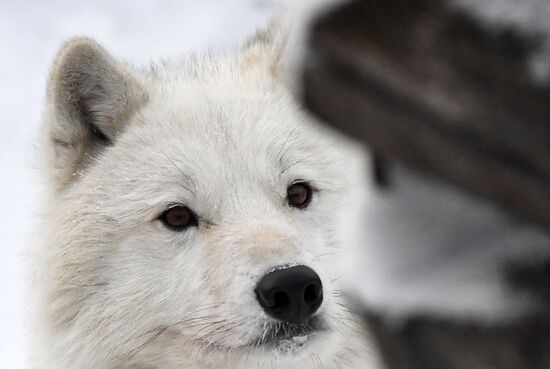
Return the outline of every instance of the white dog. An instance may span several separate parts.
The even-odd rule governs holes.
[[[44,221],[33,253],[36,273],[33,288],[35,313],[33,362],[36,369],[120,369],[327,368],[370,368],[371,359],[358,320],[346,305],[340,284],[342,274],[338,269],[340,213],[355,199],[363,180],[364,163],[358,150],[313,122],[292,99],[280,73],[283,37],[274,29],[261,34],[238,51],[223,56],[195,58],[176,63],[163,63],[139,70],[118,62],[92,40],[79,38],[66,42],[55,61],[49,83],[45,135],[51,194]]]

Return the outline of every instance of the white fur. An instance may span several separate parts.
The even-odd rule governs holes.
[[[211,368],[370,368],[373,361],[356,317],[347,310],[340,283],[341,272],[338,268],[340,213],[361,188],[365,170],[359,149],[331,135],[305,115],[291,97],[277,72],[283,39],[275,31],[261,35],[244,48],[218,58],[199,57],[175,63],[162,63],[140,70],[120,64],[90,39],[73,39],[63,47],[54,65],[48,90],[48,108],[44,133],[51,186],[50,199],[34,252],[33,305],[35,309],[33,366],[38,369]],[[308,338],[305,349],[286,356],[271,348],[249,346],[262,335],[265,324],[271,321],[255,300],[253,289],[260,278],[274,267],[294,263],[306,264],[316,270],[323,282],[325,299],[319,312],[330,330]],[[182,232],[169,231],[156,218],[173,203],[188,205],[202,218],[199,226]],[[306,210],[291,209],[285,202],[286,187],[295,179],[309,180],[318,190]],[[99,128],[114,143],[106,147],[90,133],[91,124]]]

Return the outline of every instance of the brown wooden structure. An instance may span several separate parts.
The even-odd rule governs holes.
[[[420,171],[441,178],[494,201],[515,214],[550,227],[550,86],[534,78],[530,65],[545,40],[506,28],[490,30],[466,13],[446,5],[450,1],[418,0],[363,0],[349,3],[332,11],[315,21],[309,38],[308,61],[304,66],[304,101],[315,114],[353,136],[365,140],[373,150],[387,159],[401,162]]]

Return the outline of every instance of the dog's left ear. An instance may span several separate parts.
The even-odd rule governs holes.
[[[86,38],[76,38],[65,43],[57,57],[53,67],[48,86],[48,114],[46,127],[53,179],[58,188],[62,188],[75,178],[74,174],[81,170],[115,140],[125,127],[131,116],[146,100],[146,93],[136,75],[119,63],[94,41]]]
[[[268,71],[275,80],[282,83],[291,91],[297,95],[301,92],[302,69],[302,62],[305,57],[305,28],[307,28],[300,19],[300,15],[290,16],[288,14],[275,19],[265,28],[260,31],[245,45],[245,49],[243,55],[243,64],[248,68],[254,64],[268,70]]]
[[[281,61],[284,53],[287,35],[283,28],[284,26],[283,19],[275,19],[266,27],[257,31],[255,35],[248,40],[244,46],[244,52],[242,55],[242,63],[248,68],[254,65],[264,68],[268,68],[272,75],[276,77],[280,74],[281,65]]]

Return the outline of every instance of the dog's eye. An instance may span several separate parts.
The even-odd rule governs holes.
[[[292,207],[296,207],[302,209],[308,206],[311,200],[312,194],[312,190],[310,186],[304,182],[299,183],[295,183],[288,187],[287,192],[287,198],[288,204]]]
[[[198,224],[197,218],[193,211],[187,207],[182,205],[177,205],[170,208],[163,213],[159,218],[164,225],[168,228],[175,231],[181,231],[189,227],[194,226]]]

